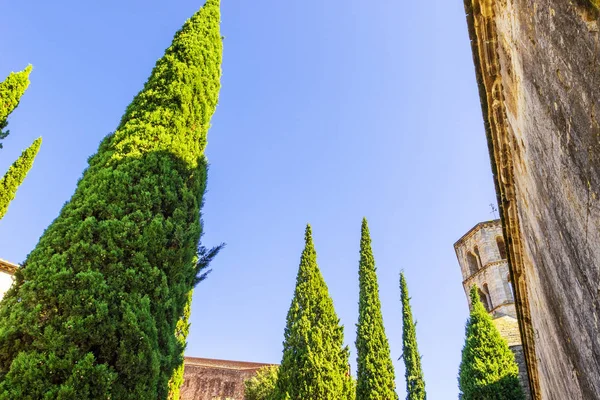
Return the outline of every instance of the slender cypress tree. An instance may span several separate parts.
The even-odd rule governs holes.
[[[499,400],[523,400],[525,397],[519,381],[518,368],[513,354],[493,323],[492,319],[485,309],[479,297],[477,286],[471,287],[470,296],[472,308],[466,327],[466,341],[462,353],[462,360],[459,372],[459,379],[460,399],[465,400],[476,400],[480,399]]]
[[[287,323],[284,334],[283,355],[277,382],[276,398],[294,400],[317,399],[328,399],[333,400],[350,399],[352,395],[352,382],[349,375],[349,348],[343,344],[343,328],[335,312],[333,302],[329,295],[327,286],[317,265],[316,254],[312,239],[311,226],[307,225],[305,235],[305,247],[301,257],[294,296],[287,317]]]
[[[402,356],[405,366],[405,376],[406,382],[407,400],[426,400],[425,384],[421,364],[421,357],[418,350],[416,335],[416,324],[413,320],[412,311],[410,304],[410,299],[405,277],[402,271],[400,277],[401,298],[403,314],[403,352]]]
[[[219,0],[207,0],[204,6],[186,22],[153,70],[142,91],[132,100],[115,132],[104,139],[83,175],[72,198],[45,232],[16,275],[16,282],[0,304],[0,399],[167,399],[168,383],[183,356],[183,346],[176,336],[177,322],[182,315],[190,292],[199,279],[198,245],[202,230],[200,215],[206,179],[205,149],[210,119],[216,107],[220,85],[222,44],[220,32]]]
[[[356,347],[357,351],[357,377],[356,400],[397,400],[398,396],[395,390],[395,375],[388,342],[384,328],[374,256],[372,251],[369,230],[366,218],[363,218],[361,230],[359,271],[359,317],[357,327]]]
[[[25,178],[31,168],[41,145],[41,138],[39,138],[34,141],[30,147],[26,149],[16,161],[10,166],[8,171],[0,181],[0,219],[2,219],[6,213],[9,205],[15,196],[18,188]]]
[[[29,85],[29,75],[32,68],[30,64],[23,71],[17,72],[11,72],[7,78],[4,81],[0,82],[0,140],[5,138],[10,134],[8,130],[4,131],[8,123],[7,119],[10,114],[18,105],[21,97]],[[2,143],[0,143],[0,148],[2,148]]]

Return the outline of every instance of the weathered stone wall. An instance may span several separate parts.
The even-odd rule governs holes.
[[[528,364],[532,393],[536,399],[600,399],[600,203],[598,199],[600,187],[600,44],[596,14],[586,0],[465,0],[483,111],[515,290],[517,309],[522,326],[523,350]]]
[[[0,270],[0,300],[1,300],[8,289],[12,286],[13,280],[13,276],[7,272]]]
[[[12,285],[14,281],[14,274],[17,270],[18,266],[0,259],[0,301],[4,296],[4,295],[9,289]]]
[[[181,388],[181,400],[244,400],[244,381],[253,377],[260,368],[268,364],[206,359],[187,357],[185,361],[184,382]]]

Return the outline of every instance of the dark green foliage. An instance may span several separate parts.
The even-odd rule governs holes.
[[[404,273],[401,272],[400,277],[401,300],[402,304],[403,320],[403,352],[402,356],[405,366],[405,376],[406,382],[407,400],[426,400],[426,395],[425,384],[421,364],[421,357],[418,350],[416,335],[416,324],[413,319],[408,290]]]
[[[191,290],[199,279],[198,245],[202,230],[200,212],[206,180],[205,148],[210,119],[216,107],[220,85],[221,44],[219,0],[208,0],[202,9],[186,22],[155,67],[148,81],[127,109],[116,131],[103,140],[96,155],[92,156],[73,196],[45,232],[16,275],[16,282],[0,304],[0,400],[25,399],[167,399],[168,382],[183,358],[183,346],[175,333]]]
[[[352,382],[349,375],[349,349],[344,344],[343,329],[335,312],[333,303],[324,280],[317,265],[316,254],[312,239],[311,227],[307,226],[305,236],[305,248],[301,257],[294,296],[287,317],[287,322],[284,335],[283,356],[277,381],[276,398],[294,400],[317,399],[328,399],[332,400],[349,399],[353,396],[352,389]]]
[[[279,366],[267,366],[260,369],[254,377],[245,381],[245,391],[244,396],[245,400],[272,400],[275,393],[275,389],[278,375]]]
[[[9,75],[3,82],[0,82],[0,140],[5,138],[10,134],[8,130],[4,131],[8,123],[7,118],[18,105],[21,97],[29,85],[29,75],[32,68],[31,64],[22,71],[16,73],[12,72]],[[2,143],[0,143],[0,148],[2,148]]]
[[[0,219],[2,219],[6,213],[10,203],[14,198],[19,187],[27,175],[33,164],[35,158],[41,145],[42,139],[40,137],[34,141],[30,147],[23,151],[21,155],[9,168],[7,172],[0,181]]]
[[[490,316],[486,311],[478,295],[478,287],[472,286],[470,294],[472,305],[472,310],[466,326],[466,342],[462,352],[462,361],[460,366],[459,377],[460,398],[464,400],[521,400],[525,398],[518,377],[518,368],[513,355],[507,344],[494,325]]]
[[[187,338],[190,328],[190,324],[189,320],[191,313],[191,307],[193,291],[191,290],[188,294],[186,303],[183,312],[183,314],[177,322],[175,335],[181,347],[185,349],[187,342]],[[225,245],[222,244],[209,250],[203,247],[200,248],[199,255],[199,261],[197,262],[198,278],[198,283],[204,280],[211,271],[207,270],[209,265],[212,260]],[[180,396],[180,389],[184,381],[184,361],[182,358],[180,364],[176,369],[169,382],[169,391],[168,400],[179,400]]]
[[[399,399],[395,390],[395,375],[390,353],[389,344],[384,329],[376,270],[367,220],[363,218],[361,232],[359,271],[359,317],[357,327],[356,347],[357,351],[357,377],[356,400],[394,400]]]

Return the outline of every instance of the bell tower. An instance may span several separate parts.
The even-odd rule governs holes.
[[[475,283],[479,289],[479,295],[488,312],[495,318],[503,316],[509,316],[516,319],[516,312],[511,281],[510,279],[505,245],[500,220],[494,220],[477,224],[454,244],[455,250],[461,270],[463,279],[463,287],[469,300],[469,290]]]
[[[531,399],[529,383],[515,306],[512,285],[510,277],[507,256],[502,227],[500,220],[493,220],[477,224],[457,241],[454,246],[463,277],[463,285],[469,306],[471,308],[469,292],[472,286],[476,284],[479,290],[479,296],[486,309],[493,319],[494,324],[502,337],[506,340],[509,347],[514,354],[519,368],[519,378],[527,399]]]

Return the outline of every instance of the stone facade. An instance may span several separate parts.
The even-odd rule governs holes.
[[[12,285],[14,280],[14,274],[19,266],[0,259],[0,301],[4,295]]]
[[[600,232],[600,68],[600,38],[599,13],[591,0],[465,0],[467,19],[499,207],[504,229],[515,296],[533,399],[600,399]]]
[[[500,220],[479,223],[456,242],[454,246],[463,278],[463,286],[470,308],[472,307],[469,294],[472,286],[477,284],[481,300],[493,319],[494,324],[502,336],[507,342],[519,367],[519,377],[527,398],[531,398],[528,377],[514,301],[512,285],[509,273],[508,263],[502,228]]]
[[[244,381],[253,377],[259,369],[272,364],[219,360],[200,358],[186,357],[185,362],[184,379],[184,383],[181,389],[181,400],[244,400]]]

